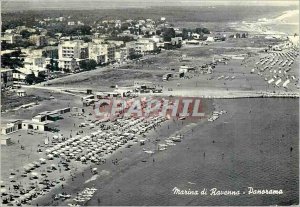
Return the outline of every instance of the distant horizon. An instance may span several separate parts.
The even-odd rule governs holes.
[[[242,0],[238,1],[234,0],[227,1],[223,0],[216,1],[198,0],[183,0],[179,1],[167,0],[127,0],[123,1],[119,0],[89,0],[85,1],[81,0],[66,0],[62,1],[58,0],[49,0],[51,1],[43,0],[1,0],[1,10],[8,12],[18,11],[35,10],[90,10],[113,9],[140,8],[159,7],[190,7],[223,6],[252,6],[275,7],[288,7],[295,6],[299,9],[299,2],[295,0],[285,1],[273,1],[263,0],[259,1],[249,0]]]

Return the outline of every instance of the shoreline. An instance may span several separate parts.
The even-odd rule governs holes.
[[[180,197],[172,196],[171,192],[174,186],[183,189],[192,188],[190,189],[205,187],[209,188],[215,187],[219,189],[224,189],[225,184],[219,184],[211,180],[201,179],[202,176],[211,177],[204,172],[211,171],[215,175],[211,168],[215,165],[219,166],[219,176],[223,176],[222,170],[227,170],[226,166],[233,167],[230,162],[231,153],[247,154],[248,150],[237,150],[236,148],[225,152],[225,157],[223,161],[220,153],[226,149],[232,141],[231,138],[227,139],[221,139],[222,135],[218,132],[214,131],[214,127],[219,127],[223,130],[229,127],[233,127],[239,121],[234,121],[233,117],[238,117],[249,112],[243,111],[249,104],[252,112],[249,116],[255,117],[268,106],[268,104],[281,106],[280,102],[295,106],[292,102],[299,102],[299,100],[280,99],[278,103],[274,103],[274,100],[255,98],[257,99],[240,99],[230,100],[222,99],[214,100],[214,110],[226,109],[227,113],[214,123],[205,122],[197,124],[193,124],[189,126],[182,141],[169,149],[152,154],[147,154],[142,151],[142,147],[149,148],[147,141],[145,146],[136,145],[131,149],[126,149],[113,155],[111,159],[123,157],[118,166],[107,163],[98,167],[100,172],[96,180],[87,183],[85,182],[93,176],[88,169],[84,171],[84,178],[79,172],[73,183],[71,182],[65,186],[65,191],[73,196],[78,192],[87,187],[94,187],[98,190],[91,200],[83,204],[88,206],[105,205],[139,205],[157,205],[158,203],[166,205],[175,205],[175,202],[180,202],[176,205],[195,205],[195,202],[205,204],[208,202],[218,205],[220,198],[213,202],[212,197]],[[266,141],[265,138],[251,140],[247,134],[247,138],[243,138],[243,141],[237,141],[235,137],[236,142],[242,144],[244,149],[244,142],[249,144],[259,142],[264,144],[250,146],[255,147],[258,152],[257,156],[268,156],[260,154],[258,150],[262,150],[266,153],[273,153],[273,150],[269,151],[268,143],[278,141]],[[184,168],[177,169],[179,154],[184,157],[193,155],[199,158],[190,157],[194,162],[185,161]],[[280,197],[277,199],[279,203],[261,203],[249,194],[246,200],[257,205],[274,205],[279,204]],[[241,198],[234,199],[230,197],[226,198],[222,197],[232,205],[241,205]],[[49,195],[36,201],[40,204],[49,204],[52,196]],[[297,154],[297,139],[291,138],[286,138],[284,142],[292,142]],[[72,202],[70,200],[60,201],[52,203],[61,206]],[[226,183],[235,190],[239,189],[239,181],[235,184]],[[297,156],[287,157],[286,150],[282,156],[289,160],[295,160]],[[150,186],[156,186],[156,182],[161,182],[161,187],[155,190]],[[252,122],[252,128],[262,127],[258,123]],[[286,106],[282,113],[287,113],[293,111]],[[250,157],[245,160],[244,164],[251,165]],[[269,183],[266,187],[271,186],[276,182],[267,179]],[[193,177],[182,177],[175,172],[188,175]],[[167,196],[165,200],[155,192],[160,192],[162,195]],[[204,159],[202,154],[205,147],[206,158]],[[132,197],[135,192],[139,195],[136,199]],[[285,145],[279,148],[287,149],[290,145]],[[262,104],[263,108],[259,109],[254,107]],[[148,172],[149,177],[145,178],[143,173]],[[242,121],[239,125],[242,126],[248,122]],[[248,174],[246,171],[251,169],[245,168],[242,172]],[[163,176],[165,169],[170,173]],[[142,189],[149,194],[139,193]],[[188,181],[196,184],[182,184]],[[268,172],[274,172],[270,168],[266,168]],[[251,181],[243,181],[243,186]],[[249,129],[238,134],[248,133]],[[235,157],[235,162],[239,162],[239,158]],[[274,136],[275,131],[268,136]],[[132,186],[142,186],[135,189]],[[196,168],[201,177],[195,172]],[[260,162],[258,158],[251,158]],[[259,165],[256,171],[260,172]],[[280,126],[281,121],[275,125]],[[277,174],[271,174],[272,178]],[[228,163],[223,166],[222,162]],[[149,189],[144,187],[150,185]],[[197,150],[198,145],[202,146]],[[269,119],[264,125],[269,123]],[[216,143],[211,143],[214,139]],[[155,162],[151,162],[154,157]],[[260,179],[261,174],[257,174]],[[291,198],[291,194],[286,195]],[[238,166],[234,167],[237,171]],[[264,134],[271,133],[269,131]],[[282,188],[286,192],[286,188]],[[142,199],[138,199],[140,195]],[[218,133],[220,137],[216,136]],[[172,199],[168,201],[166,199]]]
[[[285,25],[298,25],[298,29],[299,27],[299,23],[293,23],[287,22],[284,20],[290,18],[288,17],[296,16],[297,14],[298,18],[296,19],[299,19],[299,10],[287,10],[277,15],[272,16],[274,17],[272,18],[260,18],[256,20],[258,21],[245,21],[233,22],[229,23],[230,26],[235,29],[239,31],[246,31],[252,33],[269,35],[267,34],[274,35],[289,35],[285,32],[268,29],[268,25],[276,24],[277,26],[278,24]]]

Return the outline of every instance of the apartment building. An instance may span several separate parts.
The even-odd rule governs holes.
[[[22,40],[22,36],[17,34],[5,34],[5,35],[1,37],[1,42],[5,42],[10,44],[14,44],[21,41]]]
[[[89,59],[95,60],[97,63],[98,64],[105,64],[106,62],[106,58],[107,60],[106,55],[107,57],[106,49],[103,44],[96,43],[92,42],[93,43],[89,43]]]
[[[71,71],[74,71],[79,68],[79,62],[88,58],[89,56],[88,47],[88,43],[84,43],[84,42],[80,40],[75,40],[77,41],[70,41],[62,42],[58,47],[59,67],[63,69],[67,69]]]
[[[10,69],[1,68],[1,90],[5,89],[12,86],[13,84],[13,71],[14,70]]]
[[[47,40],[45,36],[43,35],[33,35],[29,37],[30,42],[34,44],[39,47],[40,46],[46,46],[47,44]]]
[[[145,38],[140,38],[142,39],[138,39],[135,43],[135,49],[136,53],[144,55],[157,49],[157,46],[155,42],[151,39]]]

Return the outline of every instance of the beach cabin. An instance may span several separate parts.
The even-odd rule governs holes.
[[[47,120],[54,121],[56,121],[62,119],[61,115],[59,113],[55,112],[52,112],[47,115]]]
[[[83,99],[82,103],[83,101],[83,106],[89,106],[95,103],[95,100],[93,99]]]
[[[1,145],[6,146],[12,143],[11,140],[11,139],[12,138],[8,137],[1,136]]]
[[[120,93],[116,92],[106,92],[104,93],[108,96],[105,97],[112,98],[119,97],[122,95]]]
[[[130,94],[134,91],[131,89],[127,88],[123,87],[125,88],[119,88],[114,90],[114,92],[121,94],[121,97],[126,97],[130,96]]]
[[[6,124],[6,125],[1,126],[1,134],[4,135],[16,132],[17,131],[20,129],[22,129],[22,122],[21,120],[17,120],[12,122]]]
[[[28,130],[28,129],[40,131],[44,131],[48,130],[48,124],[52,123],[51,121],[37,122],[29,120],[24,120],[22,123],[22,129]]]
[[[82,108],[76,107],[72,107],[72,111],[71,109],[72,112],[80,113],[84,113],[84,109]]]
[[[191,66],[190,66],[182,65],[184,66],[180,66],[179,71],[179,73],[181,73],[194,72],[195,71],[195,67]]]
[[[47,120],[47,116],[45,115],[38,115],[32,118],[33,123],[34,122],[42,122]]]
[[[23,90],[18,90],[17,91],[16,90],[17,96],[22,97],[26,96],[26,92]]]

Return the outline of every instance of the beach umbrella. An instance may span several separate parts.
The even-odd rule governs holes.
[[[37,179],[38,177],[38,173],[36,172],[32,172],[31,175],[31,177]]]
[[[25,171],[25,172],[29,172],[31,169],[31,167],[27,165],[23,167]]]
[[[46,159],[42,158],[39,159],[39,160],[41,164],[45,164],[46,163]]]
[[[40,163],[39,162],[35,162],[33,163],[35,167],[39,167],[40,165]]]
[[[5,188],[1,188],[0,192],[1,192],[2,195],[7,193],[7,189]]]
[[[48,156],[47,154],[48,159],[53,159],[53,155],[49,154]]]
[[[53,150],[49,149],[44,150],[47,152],[45,153],[49,153]]]

